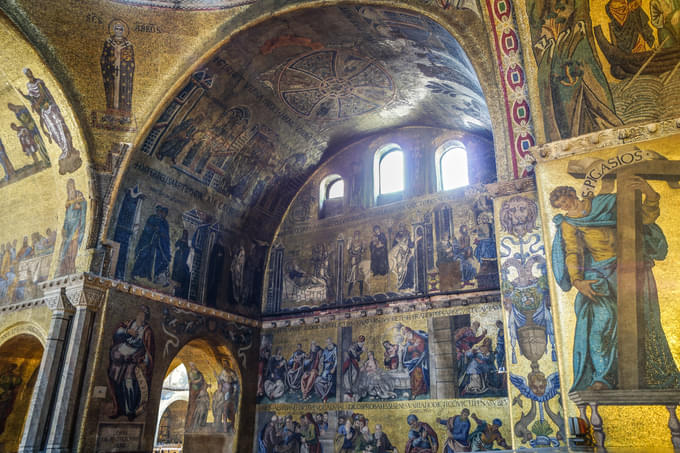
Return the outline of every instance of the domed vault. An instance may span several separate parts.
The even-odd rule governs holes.
[[[252,282],[261,288],[267,247],[293,197],[315,169],[341,148],[362,139],[407,125],[429,126],[470,133],[491,140],[492,132],[490,115],[476,71],[457,40],[439,24],[425,16],[402,10],[365,6],[338,6],[300,10],[264,21],[238,33],[200,63],[166,105],[131,158],[118,187],[117,201],[113,204],[107,236],[119,246],[115,277],[181,297],[214,305],[225,288],[219,288],[219,277],[241,247],[247,251]],[[155,229],[161,228],[161,259],[142,250]],[[259,305],[260,289],[256,290],[242,311],[251,312]],[[184,264],[177,268],[175,253]],[[475,53],[481,52],[476,45],[470,45]]]

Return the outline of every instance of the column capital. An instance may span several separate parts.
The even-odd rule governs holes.
[[[54,312],[58,312],[73,313],[75,310],[73,306],[62,289],[63,288],[59,288],[52,292],[46,292],[44,296],[44,300],[46,305]]]
[[[106,291],[100,288],[88,286],[86,282],[80,285],[66,288],[65,291],[66,296],[71,304],[77,309],[86,309],[92,311],[98,311],[101,307],[105,299]]]
[[[84,307],[92,311],[98,311],[102,306],[104,302],[106,294],[106,291],[100,288],[96,287],[88,286],[86,283],[82,288],[80,292],[80,296],[78,302],[74,305],[77,307]]]
[[[105,298],[106,290],[92,284],[84,278],[84,274],[77,274],[52,280],[45,282],[40,285],[43,292],[46,305],[54,311],[61,311],[72,312],[76,309],[87,309],[91,311],[98,311],[101,307]]]

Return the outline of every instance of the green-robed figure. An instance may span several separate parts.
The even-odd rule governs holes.
[[[566,292],[573,287],[578,290],[574,303],[576,318],[573,353],[574,382],[571,390],[604,390],[617,388],[617,233],[616,194],[602,194],[589,199],[579,199],[574,188],[563,185],[554,189],[549,197],[552,207],[565,211],[566,215],[558,214],[553,220],[557,228],[552,247],[552,263],[554,276],[561,289]],[[643,386],[647,388],[677,388],[680,381],[677,367],[672,356],[661,324],[657,290],[652,271],[655,261],[664,260],[669,247],[661,228],[654,223],[660,214],[659,203],[660,197],[644,179],[636,177],[631,184],[633,188],[641,191],[644,196],[641,213],[643,228],[643,270],[638,275],[643,293],[640,299],[644,305],[643,312],[645,357]]]

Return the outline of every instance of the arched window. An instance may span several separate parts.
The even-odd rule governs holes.
[[[378,203],[394,201],[400,199],[405,188],[404,171],[404,154],[401,148],[395,144],[390,144],[381,148],[375,155],[374,178],[375,195]]]
[[[320,205],[319,207],[320,217],[323,218],[328,216],[340,214],[343,210],[344,190],[344,180],[340,175],[334,174],[328,176],[323,179],[320,185],[320,191],[319,195]]]
[[[344,180],[340,178],[334,180],[328,184],[326,192],[326,198],[327,200],[340,198],[344,197]]]
[[[438,190],[443,191],[450,190],[469,185],[468,165],[467,158],[467,152],[463,144],[457,141],[452,141],[439,148],[435,154],[438,185]]]

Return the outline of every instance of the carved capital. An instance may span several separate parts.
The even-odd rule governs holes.
[[[106,291],[100,288],[84,286],[81,299],[89,310],[98,311],[102,306],[106,295]]]
[[[50,281],[44,282],[39,285],[44,294],[43,298],[45,302],[52,310],[71,311],[78,308],[84,308],[93,311],[97,311],[101,306],[104,300],[106,293],[106,289],[96,285],[94,281],[85,278],[85,274],[76,274],[62,277]]]
[[[100,288],[82,285],[76,287],[66,288],[65,290],[66,296],[73,306],[79,309],[87,309],[91,311],[98,311],[102,306],[106,293],[106,291]]]
[[[75,310],[73,306],[70,302],[62,288],[56,288],[55,291],[46,292],[44,296],[44,300],[46,305],[54,312],[73,313]]]

